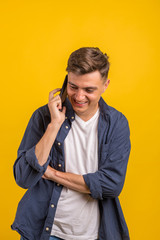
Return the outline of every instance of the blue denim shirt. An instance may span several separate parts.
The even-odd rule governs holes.
[[[57,205],[63,186],[51,181],[42,178],[48,164],[60,171],[65,171],[64,150],[64,141],[71,127],[74,120],[75,114],[71,105],[67,98],[65,104],[67,109],[66,114],[66,118],[61,127],[58,133],[55,141],[53,145],[46,163],[42,166],[40,166],[35,154],[35,147],[37,143],[43,135],[50,121],[50,115],[48,105],[42,106],[34,112],[29,122],[18,151],[18,156],[14,165],[14,176],[18,185],[23,188],[28,189],[19,203],[14,223],[11,225],[12,229],[18,231],[21,236],[26,240],[49,240],[51,230],[53,223]],[[107,105],[101,97],[99,103],[100,113],[98,125],[98,171],[83,175],[85,181],[91,193],[91,197],[99,201],[100,217],[99,236],[99,240],[129,240],[129,236],[128,229],[122,211],[118,197],[123,187],[125,178],[128,160],[130,152],[130,134],[128,122],[124,115],[115,109]]]

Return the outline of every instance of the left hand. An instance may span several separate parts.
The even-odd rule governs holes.
[[[42,177],[42,178],[50,180],[52,180],[54,173],[55,175],[56,170],[55,169],[48,165],[46,170],[43,176]]]

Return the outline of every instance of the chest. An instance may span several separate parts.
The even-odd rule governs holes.
[[[65,170],[71,172],[79,174],[84,174],[90,172],[94,172],[99,169],[98,168],[98,121],[94,120],[89,122],[84,122],[79,119],[73,122],[72,127],[66,138],[64,142],[64,148],[65,166]]]

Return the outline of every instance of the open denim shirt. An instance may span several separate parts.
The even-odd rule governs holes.
[[[70,129],[75,116],[74,110],[67,98],[64,104],[67,108],[66,113],[66,118],[59,131],[55,140],[46,163],[42,166],[40,166],[35,154],[35,147],[37,143],[43,135],[51,119],[49,110],[47,105],[41,107],[34,112],[27,127],[18,151],[18,156],[14,165],[14,176],[18,185],[23,188],[28,189],[19,203],[14,223],[11,225],[12,229],[18,231],[21,236],[26,240],[49,240],[57,205],[63,186],[49,180],[43,179],[42,177],[48,165],[60,171],[65,171],[64,150],[64,141]],[[130,240],[128,230],[122,211],[118,197],[123,187],[125,178],[128,160],[130,152],[130,133],[127,119],[124,115],[115,109],[107,105],[101,97],[99,103],[100,113],[98,127],[98,169],[96,172],[83,175],[84,180],[91,192],[90,196],[99,201],[100,217],[99,236],[99,240]]]

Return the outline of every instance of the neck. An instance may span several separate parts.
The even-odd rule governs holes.
[[[86,113],[80,113],[76,112],[76,113],[83,121],[87,121],[91,119],[97,111],[99,107],[98,105],[96,109],[94,109],[94,111],[88,113],[84,112]]]

